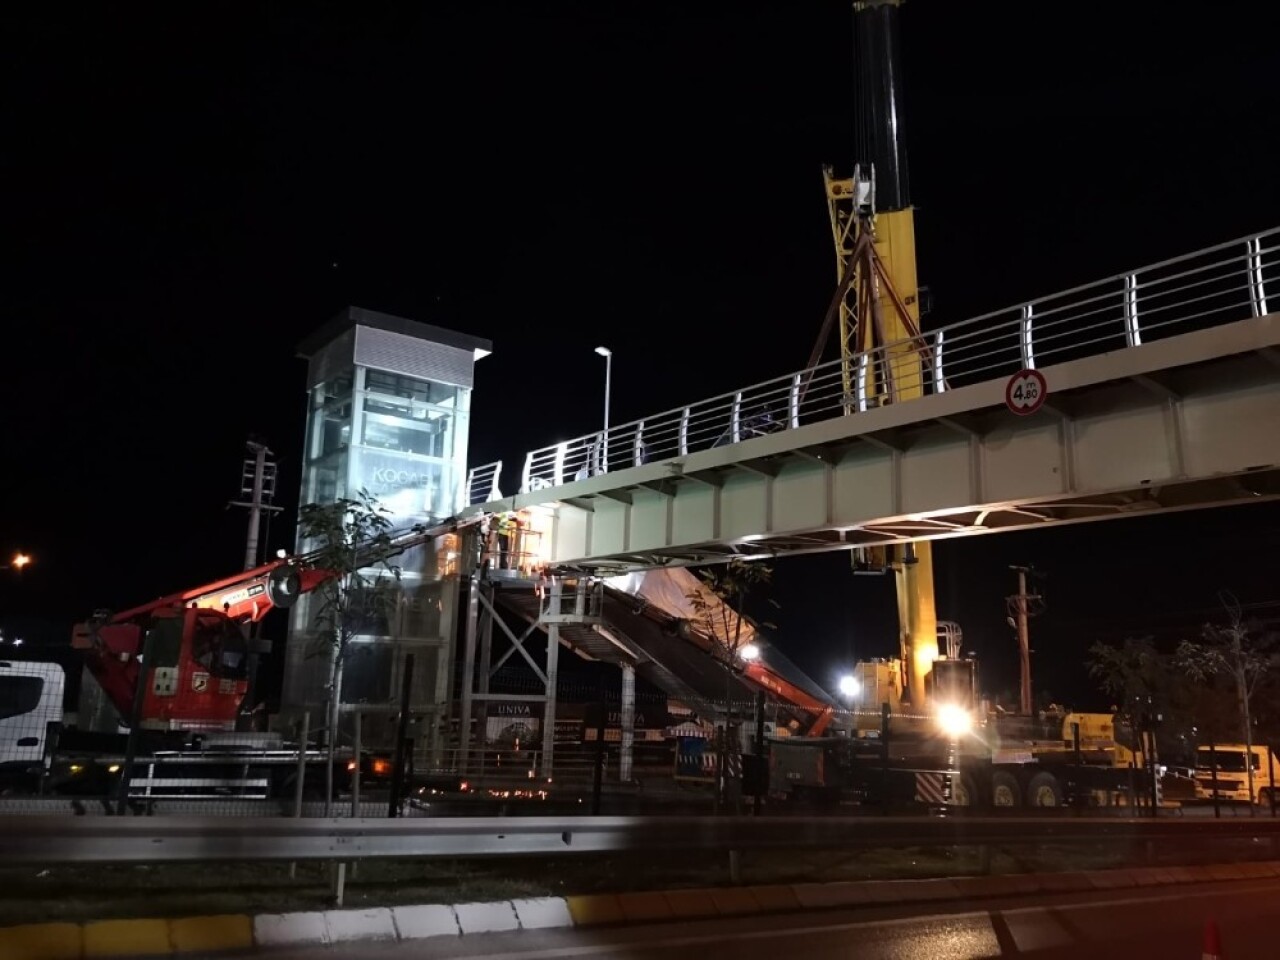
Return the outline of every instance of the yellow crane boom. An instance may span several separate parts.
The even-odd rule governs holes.
[[[858,80],[858,156],[852,178],[838,179],[830,166],[822,171],[836,257],[838,287],[833,306],[838,312],[845,414],[922,397],[933,368],[921,336],[913,211],[908,195],[898,13],[902,0],[857,0],[853,4],[855,51]],[[904,698],[920,709],[926,705],[926,680],[939,653],[931,543],[926,541],[866,548],[862,558],[872,566],[894,571],[898,598],[901,656],[905,671]],[[825,327],[835,318],[829,313]],[[830,335],[824,330],[820,344]]]

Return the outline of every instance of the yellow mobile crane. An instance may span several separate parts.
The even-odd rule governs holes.
[[[1113,716],[1056,711],[1041,717],[1030,716],[1024,645],[1023,717],[978,716],[976,662],[962,658],[959,628],[936,620],[931,541],[864,546],[854,556],[855,565],[894,573],[899,607],[900,664],[882,661],[860,662],[857,670],[870,704],[911,705],[909,713],[893,723],[897,733],[867,767],[859,740],[815,743],[844,758],[815,767],[839,772],[810,778],[811,784],[834,795],[859,786],[862,775],[887,763],[899,779],[898,799],[930,802],[943,791],[925,787],[931,776],[946,778],[948,803],[1054,806],[1064,803],[1111,803],[1121,794],[1132,804],[1144,759],[1132,735],[1118,742]],[[854,0],[852,5],[857,82],[857,152],[852,177],[840,180],[829,166],[822,171],[836,257],[838,282],[808,368],[814,368],[838,323],[844,408],[846,415],[915,399],[945,387],[920,327],[920,289],[917,282],[913,210],[908,193],[899,15],[903,0]],[[892,801],[895,789],[873,778],[885,800]],[[980,736],[966,736],[976,723],[983,724]],[[939,637],[945,638],[946,654],[940,658]],[[925,725],[901,721],[930,719]]]
[[[901,0],[855,0],[853,7],[855,58],[857,73],[857,158],[851,178],[838,179],[829,165],[822,170],[836,257],[838,283],[809,366],[816,366],[838,320],[845,413],[849,413],[921,397],[934,368],[920,330],[920,293],[917,281],[913,210],[909,198],[905,145],[899,15]],[[855,563],[894,573],[897,587],[904,698],[920,711],[926,706],[926,680],[939,656],[939,629],[935,608],[931,542],[923,540],[899,545],[864,547],[855,552]]]

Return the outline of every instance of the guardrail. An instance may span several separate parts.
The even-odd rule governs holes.
[[[524,493],[650,462],[657,462],[962,386],[1012,375],[1024,368],[1036,368],[1117,350],[1269,312],[1268,290],[1280,297],[1280,227],[983,315],[857,355],[847,390],[841,360],[834,361],[527,453],[518,492]],[[470,505],[486,501],[469,497]]]
[[[19,864],[242,861],[515,856],[566,856],[607,852],[930,846],[1047,843],[1119,843],[1167,840],[1280,842],[1280,821],[1247,819],[1236,820],[972,818],[925,819],[908,817],[804,818],[734,817],[696,818],[604,817],[554,818],[459,818],[446,820],[265,818],[231,821],[219,818],[77,818],[30,816],[0,818],[0,863]]]

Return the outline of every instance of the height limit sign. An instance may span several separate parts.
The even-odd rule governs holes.
[[[1005,399],[1008,409],[1017,415],[1025,416],[1035,413],[1043,404],[1047,395],[1047,385],[1044,377],[1039,371],[1027,368],[1022,370],[1010,378],[1006,386]]]

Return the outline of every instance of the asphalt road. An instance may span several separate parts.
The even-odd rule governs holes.
[[[272,951],[274,960],[424,960],[428,958],[469,958],[473,960],[543,960],[602,957],[611,960],[705,960],[726,956],[738,960],[979,960],[983,958],[1024,957],[1055,960],[1200,960],[1206,920],[1217,921],[1225,960],[1272,960],[1280,954],[1274,920],[1280,913],[1280,880],[1123,891],[1124,896],[1074,895],[960,903],[941,912],[914,916],[902,909],[817,912],[588,931],[536,931],[454,939]]]

